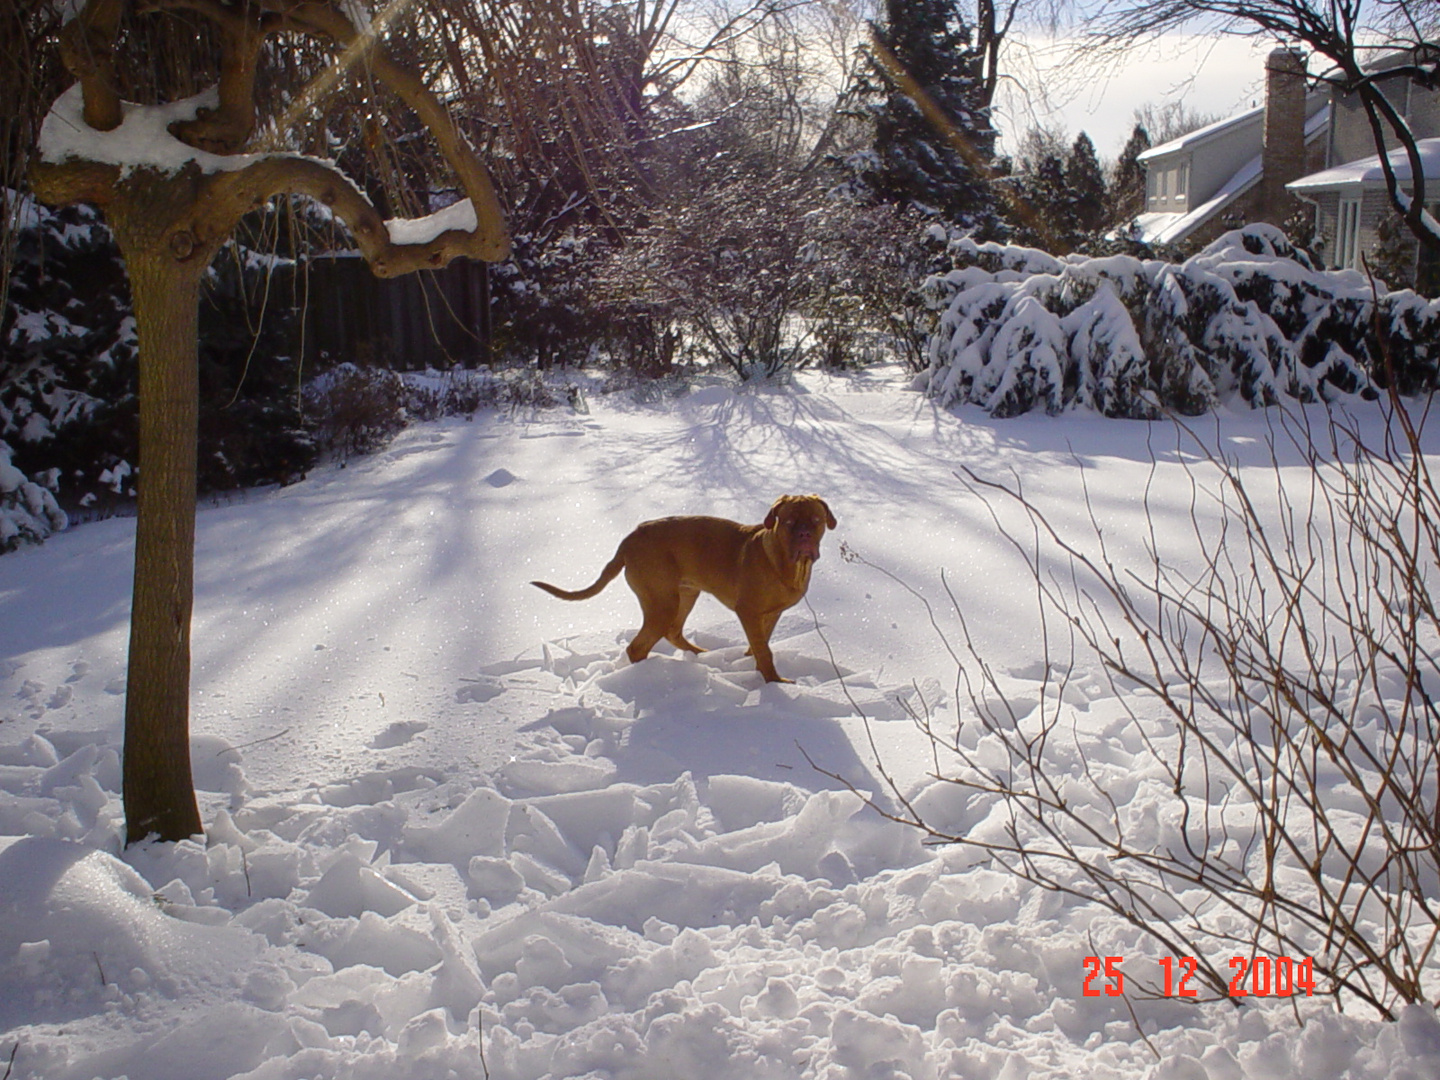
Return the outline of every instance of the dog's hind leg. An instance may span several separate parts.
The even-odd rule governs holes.
[[[700,589],[681,587],[679,591],[678,604],[675,616],[665,636],[667,640],[678,648],[698,654],[705,651],[684,637],[684,624],[692,610],[700,594]]]
[[[646,658],[653,647],[660,639],[667,636],[675,622],[678,606],[678,595],[670,590],[638,587],[636,578],[627,572],[627,579],[635,591],[642,608],[642,626],[628,647],[627,654],[632,663],[637,663]]]

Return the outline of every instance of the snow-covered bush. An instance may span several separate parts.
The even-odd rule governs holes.
[[[1373,395],[1393,380],[1403,394],[1434,389],[1440,372],[1440,301],[1426,301],[1410,291],[1391,292],[1358,272],[1320,270],[1274,226],[1254,225],[1227,233],[1180,265],[1128,256],[1057,258],[1033,249],[956,239],[947,244],[952,268],[927,280],[924,293],[937,321],[928,343],[929,369],[920,377],[923,388],[946,404],[974,402],[996,416],[1015,416],[1038,406],[1053,414],[1071,408],[1092,409],[1107,416],[1149,418],[1168,410],[1194,415],[1235,396],[1257,406],[1288,398],[1310,401],[1351,394]]]
[[[557,407],[568,404],[577,411],[586,411],[584,388],[565,377],[543,373],[531,367],[405,371],[341,363],[308,382],[304,391],[306,418],[320,451],[338,460],[376,452],[410,423],[457,415],[469,418],[482,408],[508,409]]]
[[[364,368],[344,362],[307,384],[305,395],[306,407],[320,446],[326,451],[344,458],[377,450],[406,425],[405,386],[399,373],[383,368]]]
[[[54,532],[62,531],[67,526],[67,517],[58,505],[51,490],[31,480],[11,463],[11,449],[4,442],[0,442],[0,552],[7,552],[27,543],[39,543]],[[46,478],[53,484],[53,473]]]

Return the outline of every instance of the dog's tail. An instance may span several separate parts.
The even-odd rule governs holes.
[[[624,557],[618,551],[615,556],[604,568],[595,582],[584,590],[568,591],[542,581],[532,581],[531,584],[561,599],[575,601],[588,599],[596,595],[618,576],[624,566]]]

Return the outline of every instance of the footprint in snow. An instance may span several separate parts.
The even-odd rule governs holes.
[[[464,679],[465,685],[456,690],[455,697],[457,703],[484,703],[504,693],[504,687],[497,679],[486,677],[476,679]]]
[[[516,481],[519,478],[503,467],[497,469],[485,478],[485,482],[495,488],[502,488]]]
[[[368,744],[371,749],[381,750],[394,748],[403,745],[428,728],[429,724],[422,721],[402,721],[392,723],[374,737]]]

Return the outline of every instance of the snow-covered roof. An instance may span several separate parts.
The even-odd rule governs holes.
[[[1289,183],[1286,187],[1295,192],[1312,192],[1350,188],[1376,188],[1384,186],[1385,182],[1379,154],[1323,170]],[[1424,180],[1431,181],[1440,178],[1440,138],[1430,138],[1417,141]],[[1388,158],[1400,183],[1408,183],[1412,180],[1410,159],[1402,147],[1389,151]]]
[[[1181,151],[1189,151],[1234,131],[1263,120],[1264,106],[1260,105],[1194,130],[1143,152],[1137,156],[1137,161],[1143,163]],[[1307,93],[1306,104],[1307,116],[1305,134],[1307,141],[1328,121],[1329,106],[1327,93],[1322,90],[1312,90]]]
[[[1263,173],[1263,153],[1255,155],[1237,170],[1226,183],[1221,186],[1210,199],[1184,212],[1155,212],[1139,215],[1135,221],[1144,242],[1164,244],[1179,242],[1210,220],[1259,182]],[[1323,133],[1328,123],[1329,109],[1327,104],[1306,121],[1305,140],[1308,144]],[[1178,141],[1169,145],[1178,145]]]
[[[1167,142],[1151,148],[1138,155],[1136,161],[1144,163],[1179,151],[1193,149],[1196,145],[1208,142],[1227,133],[1233,129],[1237,129],[1263,116],[1263,106],[1257,106],[1233,116],[1194,130]]]

